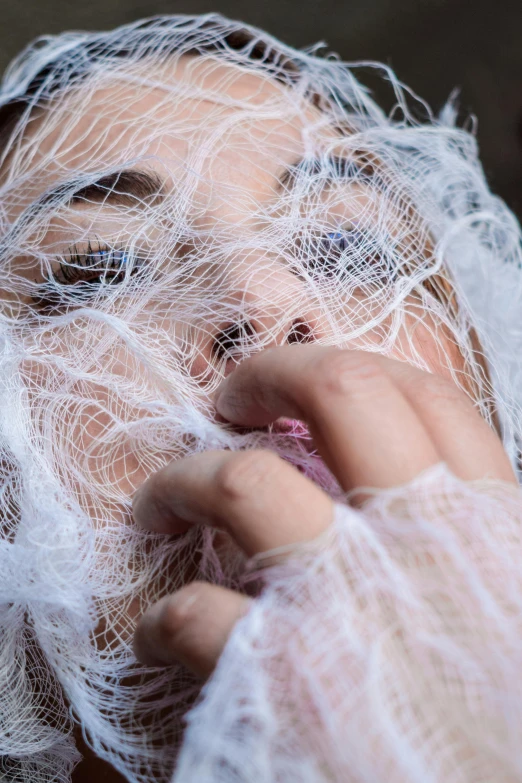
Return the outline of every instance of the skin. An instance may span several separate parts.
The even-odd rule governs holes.
[[[138,155],[147,160],[147,169],[158,176],[169,194],[183,182],[183,166],[190,163],[196,151],[211,145],[214,126],[236,110],[204,99],[190,100],[193,85],[216,91],[217,97],[247,100],[261,108],[271,100],[284,98],[284,87],[265,78],[204,59],[182,58],[168,76],[187,86],[187,94],[166,106],[164,88],[145,89],[137,85],[109,85],[89,95],[88,100],[81,88],[67,102],[70,127],[63,135],[63,114],[44,111],[31,124],[27,139],[38,136],[38,144],[29,146],[30,175],[20,190],[9,217],[13,220],[45,192],[64,180],[64,174],[128,165],[129,155]],[[269,208],[274,202],[275,187],[282,172],[304,154],[303,131],[306,122],[322,123],[321,114],[310,106],[283,121],[262,118],[253,125],[234,129],[202,166],[202,182],[193,198],[199,209],[194,226],[211,234],[224,228],[243,237],[254,237],[258,230],[251,204]],[[286,315],[294,301],[303,296],[304,285],[283,262],[251,252],[228,272],[229,300],[247,303],[253,330],[259,337],[278,326],[271,345],[285,341],[290,330],[298,326],[301,341],[327,342],[332,328],[313,300],[307,300],[297,323]],[[60,266],[51,259],[64,254],[73,243],[85,252],[86,238],[118,238],[124,224],[130,236],[140,228],[140,211],[136,204],[127,207],[82,203],[54,211],[38,244],[50,258],[53,272]],[[467,383],[465,363],[458,347],[429,313],[423,313],[420,301],[412,294],[405,300],[413,315],[407,315],[395,343],[395,354],[412,362],[415,355],[425,361],[433,373],[450,378],[453,370],[461,374],[464,387]],[[213,347],[222,339],[224,324],[202,330],[194,329],[188,338],[199,353],[187,369],[203,390],[217,375],[211,360]],[[375,196],[360,186],[350,186],[333,197],[331,212],[342,221],[376,207]],[[96,460],[95,443],[109,420],[93,408],[71,422],[75,441]],[[147,477],[132,454],[120,459],[114,455],[110,479],[123,495],[130,495]],[[116,348],[110,358],[114,374],[133,376],[137,368],[132,357]],[[30,257],[17,262],[17,274],[39,283],[45,281],[39,261]],[[223,271],[202,268],[198,281],[203,299]],[[67,351],[83,351],[91,336],[79,332],[68,339]],[[176,320],[172,316],[158,323],[159,332],[177,333]],[[325,144],[336,140],[337,131],[323,124],[319,133]],[[402,224],[390,205],[389,231],[399,233]],[[346,317],[353,321],[356,293],[346,309]],[[91,397],[109,405],[99,389],[93,388]],[[368,318],[364,294],[361,294],[361,321]],[[223,375],[230,373],[237,362],[228,360]],[[142,65],[135,76],[153,76]],[[154,227],[147,240],[154,245]],[[152,134],[155,122],[160,131]],[[221,82],[227,78],[224,93]]]
[[[306,421],[319,452],[346,492],[362,486],[385,488],[407,483],[429,467],[443,460],[456,476],[468,481],[491,478],[519,486],[498,436],[477,413],[468,397],[447,380],[389,358],[355,350],[341,351],[312,345],[278,347],[246,360],[222,383],[215,401],[217,411],[228,421],[248,427],[274,421],[281,415]],[[271,549],[309,541],[324,532],[333,519],[333,501],[324,491],[272,452],[255,450],[246,453],[206,452],[174,462],[148,479],[133,499],[134,520],[148,529],[175,535],[191,524],[205,524],[227,532],[249,557]],[[193,583],[154,604],[141,619],[135,635],[135,650],[139,660],[162,666],[179,660],[202,677],[210,675],[237,619],[247,611],[251,598],[205,583]],[[364,493],[354,492],[350,501],[358,505],[364,502]]]
[[[283,345],[291,325],[282,315],[303,283],[278,259],[262,262],[253,254],[244,258],[230,282],[231,296],[248,302],[256,334],[281,324],[271,347],[240,363],[227,362],[218,394],[210,393],[218,419],[246,427],[264,426],[283,416],[305,421],[320,454],[345,491],[361,486],[388,487],[409,481],[426,468],[444,459],[457,476],[469,480],[486,476],[517,483],[498,436],[478,414],[471,399],[451,381],[451,369],[464,372],[464,360],[458,348],[429,315],[416,320],[411,346],[428,364],[430,373],[407,364],[408,350],[396,359],[356,349],[344,350],[317,344],[328,337],[328,326],[312,300],[301,318],[304,345]],[[280,546],[309,540],[320,534],[332,521],[333,502],[325,492],[273,453],[264,451],[234,452],[207,452],[175,460],[148,478],[131,459],[115,464],[113,481],[127,496],[140,487],[133,504],[134,521],[146,528],[175,535],[193,524],[206,524],[228,533],[248,556]],[[90,96],[87,112],[81,92],[70,97],[71,116],[77,116],[64,141],[61,124],[44,112],[29,131],[40,136],[30,162],[34,172],[10,217],[14,219],[21,210],[62,179],[64,170],[89,169],[93,161],[111,166],[124,163],[130,147],[147,157],[149,168],[164,180],[166,189],[175,187],[184,163],[211,139],[212,122],[235,109],[189,98],[193,85],[203,83],[225,97],[246,98],[260,105],[282,94],[283,86],[236,68],[181,59],[170,76],[188,87],[188,96],[168,108],[177,130],[150,138],[151,121],[165,126],[164,90],[109,85]],[[200,210],[199,222],[210,232],[224,225],[231,230],[257,232],[256,222],[245,226],[244,217],[252,203],[270,206],[282,166],[289,166],[303,154],[303,119],[321,119],[311,106],[300,119],[298,114],[276,122],[267,118],[232,133],[212,156],[196,198]],[[152,606],[140,620],[134,641],[138,659],[154,665],[180,661],[205,678],[211,673],[235,622],[248,608],[250,599],[215,586],[194,582]],[[111,235],[130,214],[122,208],[81,205],[70,208],[53,217],[41,241],[44,248],[62,250],[88,227],[95,235]],[[219,326],[212,334],[191,334],[202,350],[190,371],[204,389],[213,378],[212,347],[221,335]],[[75,770],[75,783],[96,777],[111,783],[121,778],[87,752],[86,760]],[[88,417],[73,423],[83,448],[90,448],[105,423]],[[18,272],[38,281],[39,266],[25,263]],[[360,188],[350,203],[367,206],[369,195]],[[200,281],[202,292],[213,284],[212,269]],[[396,343],[407,344],[408,318]],[[336,138],[333,129],[322,129],[326,142]],[[123,377],[129,369],[122,355],[118,371]],[[355,492],[351,502],[362,504],[365,495]],[[235,71],[224,92],[221,80]],[[200,129],[188,143],[188,128]],[[120,121],[128,122],[128,131],[121,133]],[[175,332],[176,322],[163,325]]]

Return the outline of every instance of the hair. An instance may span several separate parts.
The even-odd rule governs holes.
[[[241,24],[233,25],[223,35],[223,24],[218,16],[208,15],[200,18],[199,23],[195,26],[191,17],[180,17],[173,36],[172,17],[154,17],[132,24],[133,39],[129,40],[128,27],[120,28],[120,37],[115,39],[110,33],[78,37],[69,52],[69,58],[61,49],[52,52],[55,58],[47,61],[35,72],[29,75],[21,93],[7,98],[0,108],[0,136],[5,144],[26,110],[40,103],[46,104],[56,94],[88,77],[94,64],[122,60],[139,61],[148,57],[179,55],[196,56],[207,54],[217,54],[235,61],[230,55],[235,52],[243,60],[259,64],[278,81],[289,84],[297,75],[297,64],[284,52],[274,46],[275,42],[261,39],[250,29],[245,28]],[[10,71],[15,71],[41,49],[46,50],[50,42],[50,38],[40,38],[30,44],[13,64]],[[158,36],[160,32],[164,32],[164,40],[158,50]]]
[[[237,449],[268,447],[289,458],[337,499],[343,494],[328,470],[313,459],[298,438],[262,432],[235,433],[214,423],[196,371],[199,348],[193,334],[207,335],[226,322],[213,366],[212,389],[218,383],[227,357],[241,358],[273,342],[278,326],[262,334],[249,329],[248,302],[228,303],[227,273],[237,259],[255,252],[268,271],[277,251],[333,323],[330,344],[349,346],[353,341],[370,351],[410,350],[414,363],[427,370],[427,363],[412,344],[400,346],[399,328],[426,311],[460,349],[467,369],[460,373],[448,367],[456,383],[474,396],[482,416],[491,424],[496,410],[506,450],[515,465],[521,428],[518,373],[511,359],[522,346],[522,334],[509,303],[520,288],[521,236],[514,217],[487,188],[472,135],[457,127],[451,103],[438,118],[402,85],[388,67],[378,66],[395,89],[397,104],[388,118],[354,77],[355,67],[315,51],[296,51],[259,30],[216,15],[157,17],[101,33],[69,33],[37,40],[7,70],[0,92],[3,161],[1,229],[5,313],[1,313],[0,453],[3,520],[0,559],[2,662],[0,748],[5,779],[30,783],[68,782],[78,757],[70,734],[75,719],[93,749],[134,783],[166,781],[172,773],[181,736],[179,717],[186,712],[201,687],[181,666],[166,671],[137,666],[131,648],[133,614],[191,576],[245,590],[244,560],[239,553],[216,542],[211,531],[195,529],[173,541],[122,524],[139,469],[148,475],[173,458],[211,447]],[[255,241],[222,223],[211,233],[192,224],[188,215],[196,187],[205,179],[197,156],[186,165],[187,186],[162,200],[143,198],[143,227],[120,226],[117,243],[61,257],[63,280],[51,276],[50,255],[40,244],[47,226],[41,200],[24,207],[19,194],[35,171],[44,185],[53,150],[38,162],[49,127],[65,142],[71,123],[83,116],[78,108],[69,111],[67,101],[84,90],[86,104],[99,87],[111,83],[150,86],[132,67],[150,61],[157,82],[167,86],[171,62],[185,56],[200,56],[263,76],[281,86],[283,92],[256,113],[282,119],[289,104],[300,117],[311,104],[338,136],[348,163],[323,150],[311,156],[320,131],[308,120],[305,165],[292,172],[297,187],[282,189],[281,214],[261,214],[267,224]],[[380,194],[372,209],[359,207],[358,222],[342,234],[325,212],[321,188],[326,178]],[[84,297],[75,302],[66,275],[109,256],[119,285],[75,287]],[[122,186],[113,158],[99,164],[95,145],[88,163],[79,169],[84,203],[97,203],[88,193],[95,164],[108,192]],[[47,274],[45,296],[62,308],[37,309],[41,288],[14,267],[19,258],[36,260]],[[175,311],[181,332],[173,337],[146,318],[156,299],[160,317]],[[279,291],[281,314],[296,328],[305,303]],[[206,263],[222,270],[212,291],[203,294],[195,281]],[[94,444],[82,445],[85,419],[100,426]],[[145,157],[138,142],[124,151],[131,163]],[[114,464],[125,465],[126,490],[115,481]],[[44,190],[45,206],[59,210],[57,192]],[[182,243],[189,248],[178,264],[165,265]],[[146,231],[160,226],[159,236],[150,250]],[[235,103],[243,122],[253,107]],[[111,370],[118,361],[127,369],[124,380]],[[395,236],[390,228],[390,216],[402,226]],[[229,131],[218,124],[216,143]],[[418,121],[411,102],[426,114]],[[151,268],[163,270],[159,280]]]

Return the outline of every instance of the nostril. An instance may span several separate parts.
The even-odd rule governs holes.
[[[292,327],[287,337],[287,344],[308,343],[313,340],[313,331],[310,325],[305,321],[298,320],[292,324]]]
[[[259,335],[254,325],[249,320],[240,323],[230,324],[220,330],[213,341],[211,349],[211,360],[218,361],[226,358],[228,362],[237,363],[238,356],[244,358],[252,349]],[[308,321],[301,319],[296,319],[287,333],[284,342],[288,344],[300,344],[312,342],[314,338],[313,328]]]

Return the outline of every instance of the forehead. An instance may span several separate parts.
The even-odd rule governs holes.
[[[212,57],[184,57],[168,60],[161,65],[146,59],[139,63],[122,63],[109,75],[100,70],[57,99],[32,119],[15,161],[17,171],[23,170],[28,199],[37,197],[51,186],[77,172],[87,174],[140,161],[167,174],[177,176],[179,167],[197,168],[216,181],[223,179],[232,185],[235,177],[244,185],[245,176],[255,176],[260,185],[274,175],[278,165],[284,166],[303,154],[307,144],[318,138],[329,140],[340,138],[326,115],[318,111],[303,94],[276,81],[257,69],[248,70]]]

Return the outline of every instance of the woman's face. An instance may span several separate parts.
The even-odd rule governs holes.
[[[128,519],[128,498],[150,473],[170,459],[206,442],[189,420],[194,409],[213,420],[212,395],[220,379],[248,354],[287,341],[310,341],[378,351],[413,362],[471,388],[464,356],[453,338],[448,312],[413,278],[433,265],[430,236],[403,187],[356,134],[347,133],[329,110],[315,108],[309,97],[261,74],[208,58],[185,57],[160,66],[124,64],[108,78],[101,72],[34,114],[20,146],[11,153],[5,167],[9,220],[19,222],[11,240],[15,250],[6,268],[5,303],[18,316],[25,353],[24,374],[41,432],[56,442],[55,468],[95,523],[101,526],[110,518]]]
[[[304,90],[211,58],[184,57],[159,64],[119,62],[105,72],[101,66],[76,86],[33,112],[22,136],[11,144],[2,169],[5,236],[2,289],[4,315],[21,375],[19,424],[45,472],[55,480],[62,516],[46,532],[53,574],[69,573],[74,557],[89,563],[65,583],[68,605],[83,607],[86,594],[101,620],[94,633],[99,658],[78,646],[72,633],[68,659],[82,663],[67,695],[90,732],[103,728],[103,747],[119,747],[121,726],[139,726],[136,698],[122,698],[117,683],[128,675],[133,621],[146,605],[195,576],[233,586],[240,584],[242,563],[223,541],[210,540],[210,531],[191,531],[183,542],[148,536],[131,524],[130,497],[143,480],[170,460],[204,448],[273,448],[334,493],[335,482],[303,441],[307,434],[297,427],[261,432],[236,432],[215,421],[212,397],[222,377],[250,354],[281,343],[305,341],[382,352],[452,379],[478,398],[481,380],[470,346],[458,342],[451,305],[436,296],[441,278],[433,274],[436,262],[429,231],[416,210],[399,164],[381,160],[369,134],[353,132],[339,107],[320,105]],[[155,697],[164,713],[180,708],[174,673],[157,680]],[[111,687],[113,712],[101,723],[98,695]],[[151,717],[151,684],[147,681],[144,726]],[[126,747],[130,756],[146,742],[139,734]],[[164,743],[165,725],[161,723],[150,743]],[[75,524],[83,536],[76,552]],[[112,720],[117,741],[107,731]]]

